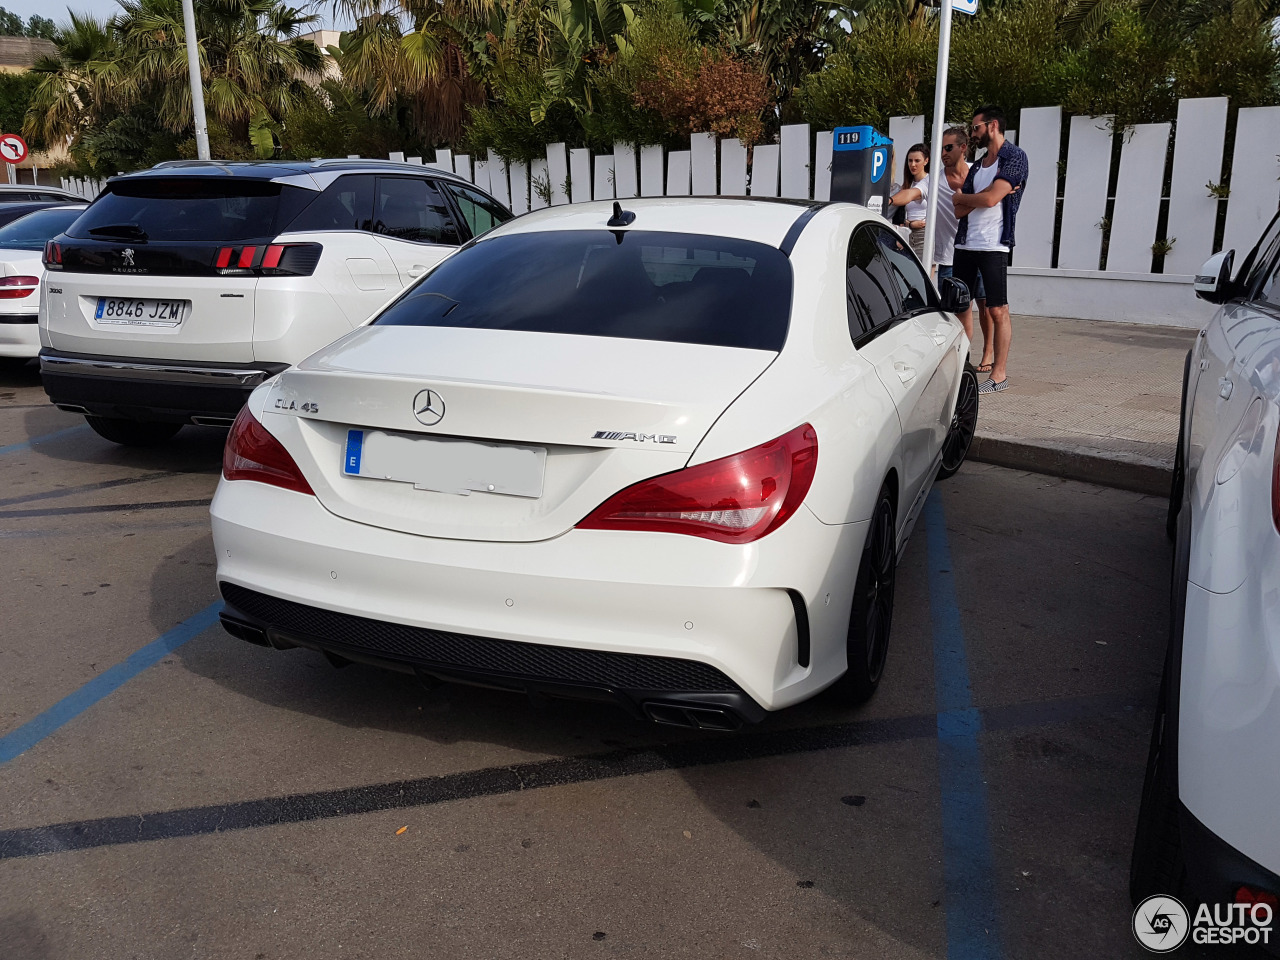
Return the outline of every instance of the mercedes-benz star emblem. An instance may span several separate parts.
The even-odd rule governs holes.
[[[413,401],[413,409],[416,417],[423,425],[430,426],[438,424],[444,417],[446,408],[442,397],[435,391],[431,389],[425,389],[418,392]]]

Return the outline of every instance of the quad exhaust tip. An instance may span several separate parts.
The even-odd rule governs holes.
[[[653,702],[646,702],[643,706],[644,713],[652,721],[656,723],[690,728],[726,732],[737,731],[742,725],[742,720],[733,712],[724,708]]]

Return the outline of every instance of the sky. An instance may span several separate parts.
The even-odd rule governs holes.
[[[46,0],[0,0],[0,6],[20,16],[25,23],[33,13],[60,23],[68,19],[67,3],[51,3]],[[77,12],[88,12],[101,19],[114,15],[121,7],[113,0],[74,0],[68,5]],[[318,26],[328,29],[333,29],[333,19],[329,4],[325,3],[323,10],[313,11],[321,14],[321,22]],[[291,0],[290,6],[304,6],[299,0]]]

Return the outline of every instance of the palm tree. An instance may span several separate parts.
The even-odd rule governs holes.
[[[71,13],[69,22],[60,27],[56,35],[57,55],[39,58],[31,70],[41,78],[24,121],[24,132],[38,142],[53,143],[70,141],[87,127],[101,121],[115,104],[136,95],[137,81],[110,21],[100,21],[87,14]]]
[[[387,113],[406,105],[412,113],[413,126],[430,142],[453,142],[460,137],[469,106],[483,102],[484,88],[472,68],[483,64],[488,33],[497,7],[495,0],[331,0],[334,11],[355,20],[355,29],[342,33],[338,48],[331,48],[346,84],[364,92],[372,113]]]
[[[236,142],[249,143],[252,132],[255,147],[271,142],[269,132],[307,94],[307,79],[319,79],[325,56],[311,40],[302,38],[302,32],[319,18],[275,0],[198,0],[195,5],[196,27],[207,111]],[[175,131],[189,128],[192,118],[185,31],[180,0],[119,0],[123,9],[114,22],[123,48],[141,85],[153,96],[161,122]]]

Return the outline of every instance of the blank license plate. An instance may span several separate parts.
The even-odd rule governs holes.
[[[98,322],[131,325],[175,327],[180,325],[184,317],[189,301],[135,298],[98,297],[95,318]]]
[[[463,495],[478,492],[533,498],[541,497],[546,455],[545,448],[406,435],[369,430],[348,430],[343,469],[345,475],[409,483],[418,489]]]

